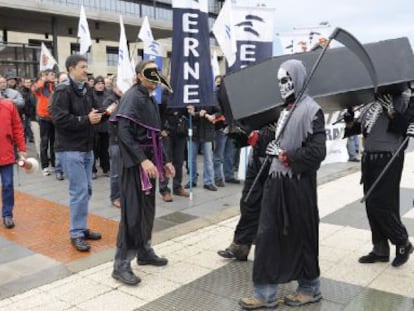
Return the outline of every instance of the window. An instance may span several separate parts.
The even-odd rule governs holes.
[[[78,43],[71,43],[70,48],[70,53],[71,55],[75,54],[79,54],[80,48],[80,44]],[[91,46],[88,51],[85,56],[86,56],[87,60],[88,63],[90,64],[92,60],[91,53]]]
[[[114,47],[108,46],[106,48],[106,52],[107,66],[117,66],[118,64],[118,55],[119,51],[118,47]]]

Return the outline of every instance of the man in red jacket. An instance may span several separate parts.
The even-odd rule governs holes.
[[[0,175],[2,183],[2,216],[5,227],[9,229],[14,227],[13,215],[14,201],[13,168],[15,161],[15,156],[14,145],[17,145],[19,157],[24,159],[26,156],[26,148],[23,128],[21,120],[16,107],[12,101],[0,98]]]

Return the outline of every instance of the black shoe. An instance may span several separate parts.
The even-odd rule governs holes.
[[[8,229],[14,228],[15,224],[12,217],[11,216],[7,216],[3,218],[3,222],[5,227]]]
[[[114,269],[112,273],[112,277],[116,280],[128,285],[136,285],[141,282],[141,279],[133,273],[132,269],[129,266],[129,269],[124,267],[121,267],[117,269]]]
[[[91,231],[88,229],[84,231],[84,238],[90,240],[99,240],[103,237],[102,236],[99,232],[95,232]]]
[[[190,187],[190,183],[187,183],[184,188],[187,189],[191,188]],[[197,184],[193,182],[192,184],[192,188],[198,187],[197,186]]]
[[[411,253],[412,253],[414,249],[412,244],[411,243],[407,243],[409,244],[405,246],[396,246],[396,256],[392,262],[392,266],[394,267],[398,267],[402,265],[407,262]]]
[[[218,187],[225,187],[225,185],[223,181],[221,180],[217,180],[216,182],[215,180],[215,185]]]
[[[210,184],[208,185],[204,185],[203,188],[211,191],[217,191],[217,187],[213,186],[215,185]]]
[[[76,237],[78,238],[71,238],[71,242],[72,244],[78,251],[83,252],[89,251],[91,247],[90,246],[90,245],[85,242],[85,238],[81,237]]]
[[[367,255],[363,256],[358,259],[359,263],[364,263],[362,264],[369,263],[384,262],[388,262],[389,260],[389,256],[382,256],[378,255],[373,252],[371,252]]]
[[[237,244],[234,242],[232,242],[229,247],[224,250],[220,250],[216,253],[222,257],[228,259],[235,259],[241,261],[247,261],[247,258],[250,250],[250,246],[248,245]]]
[[[161,257],[160,257],[154,253],[148,257],[146,257],[138,256],[138,257],[137,261],[138,265],[148,265],[159,266],[163,266],[167,265],[168,261],[168,259]]]
[[[230,179],[225,179],[225,182],[228,183],[236,184],[240,184],[240,180],[233,178],[228,178]]]
[[[93,172],[95,173],[92,173],[92,179],[95,180],[97,179],[97,173]]]
[[[57,172],[56,175],[56,179],[60,181],[64,180],[64,176],[62,172]]]

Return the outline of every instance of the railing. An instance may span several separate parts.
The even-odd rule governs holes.
[[[101,12],[107,12],[129,16],[141,17],[148,16],[148,18],[163,21],[172,22],[172,15],[171,0],[148,0],[134,1],[112,0],[39,0],[37,1],[68,7],[80,8],[82,3],[86,11],[91,10]],[[217,1],[209,1],[209,8],[210,16],[216,17],[219,11],[219,5]]]

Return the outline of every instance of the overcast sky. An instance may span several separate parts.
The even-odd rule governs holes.
[[[335,27],[341,27],[353,34],[359,40],[363,43],[373,42],[400,37],[408,37],[413,48],[414,44],[414,0],[349,0],[345,1],[325,0],[315,0],[285,1],[275,0],[276,6],[275,30],[282,36],[288,36],[295,32],[293,28],[311,27],[317,25],[323,21],[328,21],[332,27],[323,29],[314,29],[317,31],[324,31],[329,35]]]

